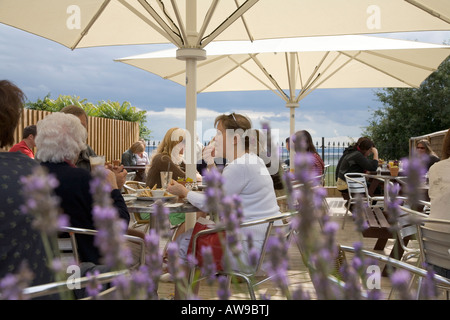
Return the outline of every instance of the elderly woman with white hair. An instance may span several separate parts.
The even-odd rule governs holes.
[[[93,200],[90,190],[91,173],[85,169],[77,168],[74,164],[78,158],[80,152],[86,148],[87,131],[75,115],[58,112],[48,115],[37,123],[37,129],[39,133],[36,139],[37,152],[36,157],[41,161],[41,165],[48,169],[49,173],[54,174],[59,181],[59,185],[55,190],[56,195],[61,198],[61,206],[65,214],[69,215],[71,226],[90,229],[95,229],[92,216]],[[125,180],[126,170],[120,173],[107,170],[107,180],[112,186],[111,196],[114,206],[118,209],[119,217],[129,223],[130,216],[120,190]],[[95,264],[101,264],[101,256],[91,236],[84,236],[77,239],[81,262],[91,262]]]

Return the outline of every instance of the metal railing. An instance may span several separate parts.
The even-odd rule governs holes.
[[[335,174],[335,170],[338,162],[344,151],[350,144],[349,142],[340,142],[330,141],[326,142],[326,138],[322,137],[321,142],[317,141],[315,147],[325,164],[325,165],[329,165],[325,179],[325,186],[335,186],[336,182]],[[159,146],[160,141],[150,140],[146,142],[146,151],[150,158],[154,150]],[[281,146],[280,156],[282,162],[289,158],[289,153],[283,142]]]

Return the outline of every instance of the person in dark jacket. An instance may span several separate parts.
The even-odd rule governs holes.
[[[84,169],[76,167],[74,163],[78,158],[80,151],[86,147],[85,143],[87,134],[84,127],[76,116],[59,112],[47,116],[37,123],[38,135],[36,139],[37,157],[41,161],[41,165],[48,169],[49,173],[54,174],[59,182],[59,186],[55,189],[55,193],[61,200],[60,205],[64,213],[69,216],[71,226],[80,228],[95,229],[92,212],[93,206],[93,199],[90,191],[91,173]],[[124,167],[119,167],[116,172],[107,169],[107,180],[112,187],[111,196],[113,206],[117,209],[119,218],[124,220],[128,226],[130,219],[129,212],[120,191],[125,181],[127,170],[119,171]],[[81,262],[91,262],[97,265],[102,263],[99,251],[94,244],[93,236],[79,236],[77,241]]]
[[[21,213],[21,207],[25,200],[22,193],[23,187],[20,182],[20,177],[31,175],[35,167],[40,166],[37,162],[21,152],[7,152],[6,147],[14,145],[14,133],[20,119],[25,101],[25,96],[21,89],[8,80],[0,80],[0,184],[1,188],[0,215],[0,279],[4,278],[9,274],[18,274],[24,262],[33,275],[30,285],[34,286],[53,282],[55,280],[52,270],[48,268],[49,262],[45,254],[44,246],[40,232],[32,226],[33,217],[28,214]],[[57,299],[58,296],[45,296],[43,299]]]
[[[378,151],[375,147],[373,141],[366,137],[361,137],[355,145],[350,146],[344,150],[343,156],[340,159],[336,168],[336,177],[338,190],[342,193],[348,193],[348,190],[340,187],[345,179],[345,173],[364,173],[368,171],[376,171],[378,166]]]
[[[85,169],[89,172],[91,170],[90,163],[90,156],[94,157],[98,155],[96,153],[87,143],[86,146],[83,150],[81,150],[77,159],[74,163],[77,167]],[[79,118],[80,121],[87,131],[88,127],[88,117],[85,111],[81,107],[74,105],[68,105],[59,111],[68,114],[72,114]]]

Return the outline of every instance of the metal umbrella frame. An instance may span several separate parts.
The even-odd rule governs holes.
[[[310,36],[438,30],[449,30],[449,23],[423,9],[404,0],[349,0],[343,1],[327,0],[314,1],[306,0],[244,0],[240,1],[198,0],[94,0],[41,0],[1,0],[0,5],[0,22],[55,41],[71,49],[99,46],[162,43],[173,43],[179,50],[176,58],[185,61],[187,71],[186,100],[186,129],[191,133],[187,145],[187,177],[195,178],[195,145],[196,129],[193,121],[197,118],[196,83],[196,63],[205,59],[206,55],[204,48],[213,41],[228,40],[249,40],[304,36]],[[426,4],[438,2],[446,0],[420,0]]]
[[[417,87],[434,71],[450,53],[450,46],[361,35],[349,35],[345,36],[313,37],[262,40],[251,42],[246,41],[226,42],[214,42],[207,46],[208,55],[205,60],[197,64],[197,93],[208,92],[256,90],[271,90],[284,100],[290,111],[290,135],[295,133],[295,109],[299,107],[300,101],[308,96],[312,91],[322,88],[364,88],[387,87]],[[183,64],[176,59],[177,50],[169,49],[123,58],[116,60],[139,68],[185,86],[185,78],[188,72]],[[293,155],[292,149],[291,162]]]

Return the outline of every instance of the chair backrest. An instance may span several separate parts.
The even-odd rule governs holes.
[[[397,240],[404,251],[403,257],[400,258],[405,261],[412,257],[418,257],[420,253],[420,248],[412,248],[407,246],[405,239],[411,239],[417,236],[418,231],[417,224],[417,219],[427,218],[427,216],[417,211],[413,210],[408,207],[400,206],[401,212],[397,220]]]
[[[347,183],[349,196],[351,200],[352,199],[357,195],[358,195],[366,199],[370,198],[369,197],[367,183],[365,174],[359,173],[347,173],[344,175]]]
[[[70,238],[60,236],[58,239],[58,244],[60,252],[63,253],[66,259],[68,254],[72,255],[74,262],[80,263],[76,237],[77,234],[88,235],[94,236],[98,231],[89,229],[69,227],[60,227],[61,235],[68,234]],[[139,246],[139,256],[137,261],[135,265],[131,266],[130,265],[130,269],[136,268],[145,263],[145,243],[144,238],[136,235],[124,235],[125,239],[130,242],[135,243]]]
[[[419,243],[421,251],[422,261],[426,262],[445,269],[450,269],[450,220],[430,219],[424,219],[425,223],[418,226],[419,238]]]
[[[127,173],[126,177],[126,181],[133,181],[136,176],[136,172],[135,171],[131,171]]]
[[[241,230],[249,230],[249,228],[261,227],[261,229],[264,229],[264,238],[261,249],[258,261],[252,273],[255,274],[260,270],[264,260],[267,243],[268,239],[272,232],[274,225],[280,226],[282,225],[288,227],[285,221],[293,217],[296,213],[287,212],[289,213],[284,213],[274,216],[261,219],[253,220],[244,222],[240,224]],[[207,234],[216,233],[226,230],[224,226],[217,226],[216,227],[209,229],[201,231],[192,236],[192,254],[194,257],[198,249],[197,245],[197,239],[202,236]],[[191,270],[191,275],[190,279],[194,279],[194,270]]]

